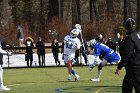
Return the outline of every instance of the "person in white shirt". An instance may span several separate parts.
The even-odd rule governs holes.
[[[0,91],[7,91],[11,89],[6,87],[8,86],[4,86],[3,81],[3,66],[2,68],[3,62],[3,55],[9,55],[7,56],[11,55],[11,52],[8,52],[2,49],[2,42],[0,40]]]
[[[75,77],[75,81],[78,81],[79,77],[78,73],[77,75],[74,69],[72,67],[73,63],[74,65],[75,59],[74,61],[75,55],[75,51],[78,49],[80,49],[81,45],[80,39],[77,37],[81,31],[81,29],[75,28],[70,32],[70,34],[65,36],[64,39],[64,48],[63,53],[64,57],[64,61],[68,69],[68,76],[67,80],[71,80],[71,75],[72,73]],[[80,26],[81,28],[81,25],[77,25]]]

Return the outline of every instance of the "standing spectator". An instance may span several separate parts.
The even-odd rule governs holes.
[[[17,34],[18,46],[21,47],[23,43],[24,39],[23,29],[19,24],[17,27]]]
[[[119,48],[118,43],[120,39],[120,33],[117,33],[115,39],[114,37],[113,42],[116,46],[116,50],[114,50],[118,53],[119,52]]]
[[[74,62],[75,54],[76,50],[79,49],[80,49],[81,45],[80,39],[77,37],[79,34],[81,30],[82,29],[78,29],[77,26],[81,28],[81,25],[77,24],[75,25],[76,27],[76,29],[73,29],[70,34],[65,36],[64,39],[64,55],[63,53],[64,57],[64,61],[67,67],[68,71],[68,76],[67,80],[71,80],[71,75],[72,73],[75,77],[75,81],[77,81],[79,78],[79,74],[78,76],[72,66],[75,61]]]
[[[84,40],[83,44],[84,44],[84,46],[82,45],[81,47],[82,55],[84,59],[86,66],[88,62],[88,56],[87,58],[88,50],[88,46],[86,41]]]
[[[97,42],[99,42],[105,44],[105,40],[102,34],[98,34],[100,35],[97,37]],[[103,59],[103,55],[104,56],[102,53],[99,57],[101,59]]]
[[[38,57],[39,66],[42,67],[40,66],[45,66],[45,47],[44,42],[43,42],[41,37],[39,37],[37,43],[36,44]],[[41,63],[41,61],[42,61],[42,62]]]
[[[60,66],[59,55],[59,45],[57,40],[55,38],[52,42],[52,44],[51,44],[53,56],[55,60],[55,64],[59,66]]]
[[[105,40],[102,34],[99,34],[98,38],[97,36],[97,41],[102,43],[105,44]]]
[[[2,68],[3,62],[3,55],[8,55],[8,56],[12,54],[9,52],[4,51],[2,48],[3,46],[2,45],[2,41],[0,41],[0,91],[7,91],[11,89],[9,87],[8,89],[5,85],[4,87],[3,80],[3,66]]]
[[[119,54],[123,54],[120,52],[123,52],[123,48],[124,36],[122,35],[121,34],[120,39],[118,42],[119,50]]]
[[[127,36],[124,39],[123,48],[123,52],[120,53],[120,54],[122,58],[121,62],[119,63],[117,68],[116,70],[116,74],[119,74],[121,69],[122,69],[123,65],[125,68],[126,72],[125,76],[123,80],[122,89],[122,93],[132,93],[133,88],[135,89],[135,93],[140,93],[140,32],[139,32],[135,30],[136,24],[134,19],[130,18],[128,18],[124,23],[126,31]]]
[[[27,67],[32,67],[33,57],[33,53],[32,48],[34,47],[33,43],[33,39],[31,37],[27,37],[25,41],[26,48],[25,61],[27,61]]]
[[[79,60],[80,50],[79,49],[75,51],[75,64],[78,65],[79,65]]]
[[[106,41],[106,45],[115,51],[116,51],[116,44],[114,43],[113,42],[111,37],[109,37],[107,43]]]

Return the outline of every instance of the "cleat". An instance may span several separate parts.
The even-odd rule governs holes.
[[[0,91],[9,91],[11,89],[6,87],[7,86],[2,86],[1,88],[0,86]]]
[[[100,81],[100,79],[96,77],[97,78],[92,78],[91,81]]]
[[[71,79],[71,77],[69,77],[66,79],[70,81]]]
[[[76,75],[75,80],[76,81],[78,81],[80,76],[78,75]]]

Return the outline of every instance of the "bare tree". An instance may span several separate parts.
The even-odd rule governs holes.
[[[113,5],[113,0],[106,0],[107,10],[107,16],[109,19],[113,19],[114,8]]]
[[[80,17],[80,0],[72,0],[72,6],[73,4],[72,9],[72,25],[78,23],[80,23],[81,22]]]
[[[140,31],[140,0],[137,0],[137,30]]]
[[[124,0],[124,20],[128,17],[132,17],[132,13],[131,8],[130,0]]]

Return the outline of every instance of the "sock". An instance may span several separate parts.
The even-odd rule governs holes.
[[[98,73],[97,78],[100,78],[102,71],[103,70],[98,70]]]
[[[72,68],[72,73],[75,77],[76,73]]]
[[[0,67],[0,87],[4,86],[3,85],[3,70],[1,66]]]

